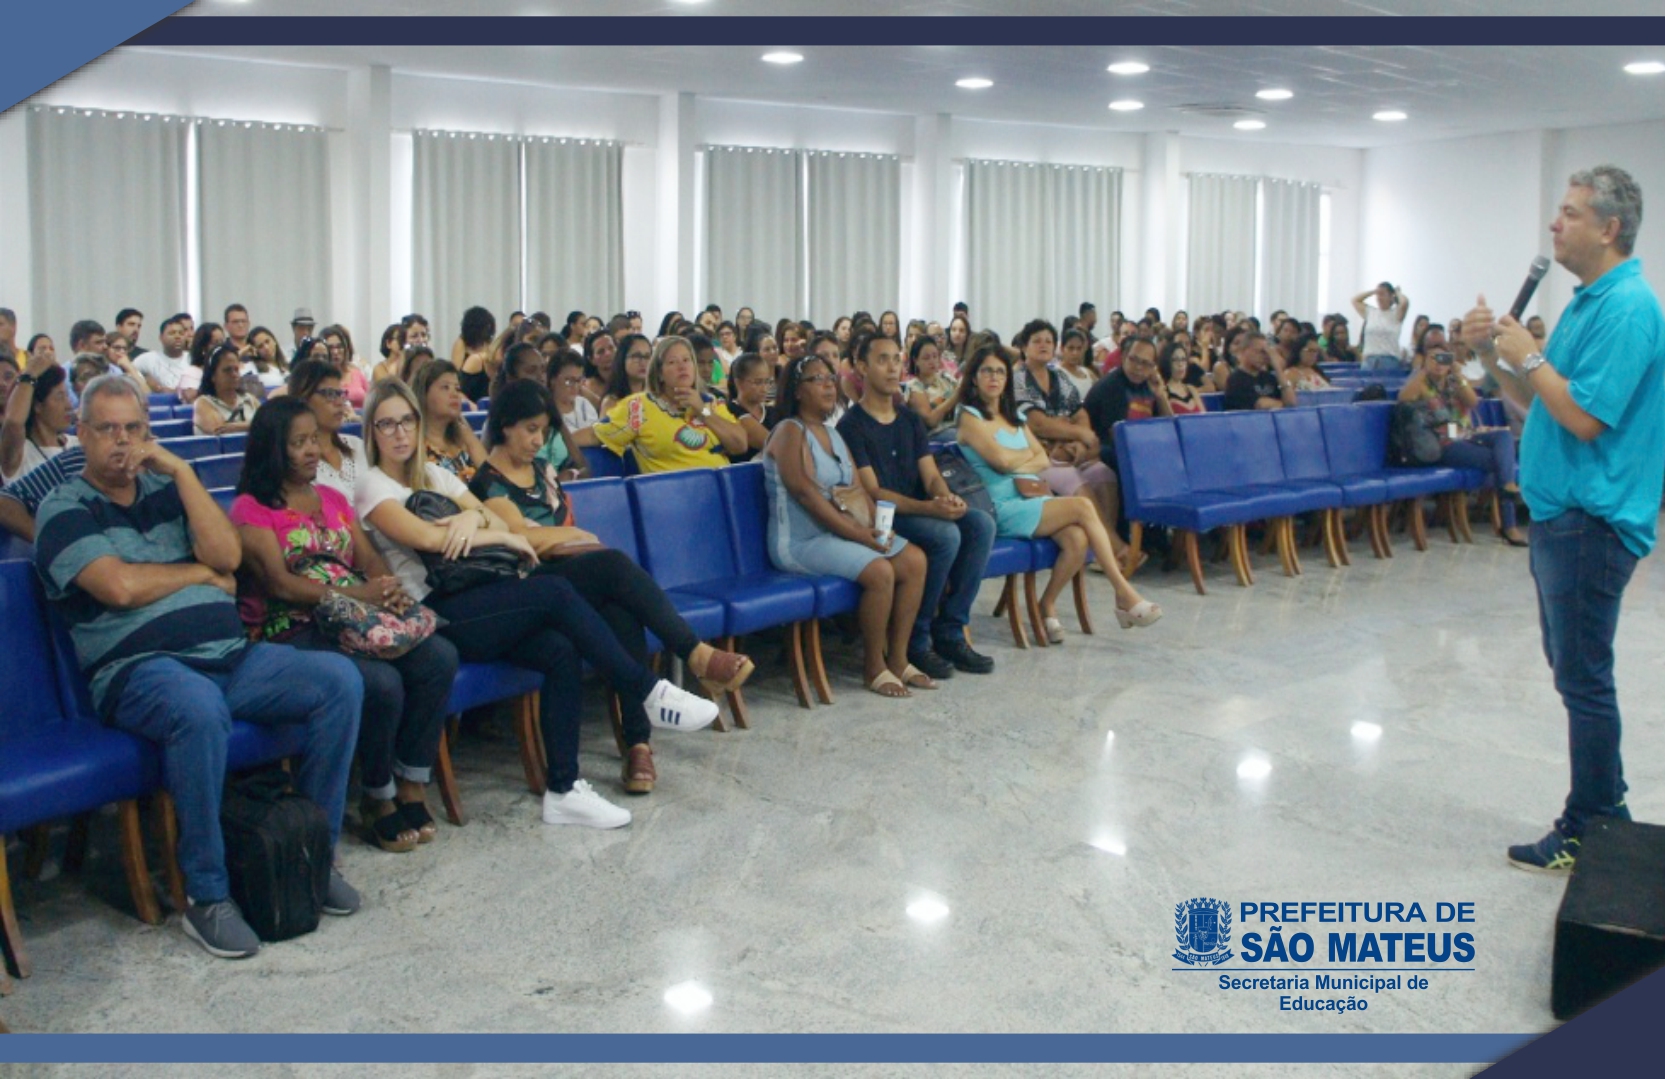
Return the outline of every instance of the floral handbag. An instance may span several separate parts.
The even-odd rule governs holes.
[[[307,555],[290,562],[290,571],[298,576],[330,586],[323,600],[313,610],[313,620],[321,635],[348,654],[379,660],[397,659],[414,649],[434,633],[438,625],[438,617],[434,611],[419,603],[414,603],[402,613],[348,596],[336,589],[364,583],[366,577],[334,555],[320,553]]]

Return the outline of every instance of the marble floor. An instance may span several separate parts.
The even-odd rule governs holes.
[[[1459,548],[1438,534],[1423,555],[1403,541],[1384,563],[1355,543],[1353,567],[1335,572],[1309,553],[1303,578],[1285,579],[1262,557],[1256,586],[1240,589],[1221,565],[1210,568],[1210,595],[1196,596],[1185,573],[1144,570],[1136,582],[1167,611],[1150,630],[1118,631],[1107,584],[1090,577],[1098,635],[1071,633],[1063,647],[1018,652],[990,613],[994,589],[985,588],[973,633],[999,664],[994,677],[958,676],[937,692],[894,703],[861,691],[855,650],[828,635],[836,705],[798,709],[772,644],[758,642],[751,731],[659,737],[659,790],[628,803],[637,818],[620,832],[594,832],[542,826],[504,725],[466,729],[455,755],[471,822],[412,854],[386,855],[353,838],[342,845],[346,873],[366,894],[363,912],[239,963],[211,960],[170,923],[150,929],[129,916],[108,818],[95,827],[94,856],[78,878],[13,876],[35,974],[0,1002],[0,1015],[15,1031],[676,1032],[1535,1032],[1549,1029],[1550,932],[1565,880],[1511,869],[1503,847],[1540,836],[1566,789],[1565,720],[1542,659],[1526,553],[1487,538]],[[1175,970],[1174,904],[1198,896],[1232,903],[1234,944],[1269,925],[1243,923],[1239,904],[1251,901],[1417,901],[1430,924],[1338,928],[1434,930],[1436,902],[1473,903],[1474,970],[1429,973],[1429,987],[1367,994],[1370,1008],[1337,1017],[1279,1010],[1277,992],[1220,990],[1217,974]],[[1665,730],[1655,721],[1665,673],[1649,664],[1665,640],[1663,581],[1652,559],[1637,570],[1621,624],[1618,668],[1634,814],[1665,820]],[[1474,1065],[1403,1067],[1122,1068],[1117,1074],[1467,1075]],[[611,734],[595,708],[582,763],[597,788],[621,801]],[[401,1068],[401,1076],[531,1075],[505,1065]],[[839,1074],[915,1074],[919,1069],[873,1067]],[[276,1066],[246,1075],[334,1074]],[[119,1074],[42,1066],[27,1074]],[[1070,1068],[1009,1069],[1010,1074],[1071,1074]],[[1328,926],[1307,925],[1322,950]]]

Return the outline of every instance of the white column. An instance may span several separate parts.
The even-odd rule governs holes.
[[[12,308],[18,319],[18,348],[22,348],[33,333],[43,331],[32,320],[34,301],[31,285],[32,239],[30,224],[26,113],[26,105],[19,105],[0,113],[0,160],[8,164],[0,171],[0,281],[0,306]],[[56,328],[53,339],[60,342],[67,327]],[[95,313],[100,320],[113,318],[115,311]]]
[[[641,308],[646,326],[653,330],[665,312],[674,308],[690,316],[704,303],[696,298],[698,280],[696,233],[701,216],[696,209],[695,153],[696,149],[695,96],[687,91],[661,96],[657,159],[658,193],[658,228],[656,241],[653,306]]]
[[[409,208],[409,193],[395,200],[391,170],[392,102],[391,67],[375,65],[349,71],[347,82],[347,121],[345,130],[329,135],[334,273],[331,317],[342,319],[355,334],[355,345],[361,355],[375,360],[380,333],[386,324],[405,312],[395,310],[392,282],[394,270],[393,233],[409,234],[409,220],[394,222],[395,204]],[[409,265],[399,265],[399,272],[408,276]]]
[[[1160,307],[1165,317],[1183,303],[1183,258],[1184,222],[1179,203],[1181,195],[1179,135],[1175,132],[1151,132],[1144,137],[1143,167],[1137,177],[1137,191],[1126,191],[1124,215],[1127,220],[1123,238],[1124,293],[1117,305],[1131,318],[1150,306]]]

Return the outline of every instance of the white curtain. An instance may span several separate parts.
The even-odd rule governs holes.
[[[894,156],[812,151],[808,155],[808,318],[818,325],[831,326],[838,317],[863,309],[876,314],[898,306],[900,290],[900,159]]]
[[[1317,314],[1320,204],[1321,186],[1317,184],[1277,179],[1265,179],[1263,183],[1263,249],[1261,253],[1261,293],[1263,314],[1282,307],[1298,319],[1315,320]]]
[[[578,309],[605,319],[625,307],[623,261],[622,146],[616,143],[534,139],[524,142],[527,214],[525,302],[528,308],[559,312]],[[498,312],[501,323],[507,312]]]
[[[802,156],[799,151],[713,146],[705,149],[707,206],[706,225],[706,302],[715,302],[728,312],[748,305],[765,321],[801,316],[805,309],[802,228],[803,201]]]
[[[1198,316],[1230,309],[1250,311],[1254,308],[1257,177],[1192,174],[1189,178],[1189,226],[1186,306]]]
[[[248,308],[253,324],[269,326],[287,343],[287,326],[295,307],[311,307],[321,326],[338,318],[331,311],[331,232],[327,135],[323,130],[209,121],[198,126],[201,269],[203,321],[218,321],[226,305],[236,302]]]
[[[19,328],[28,336],[41,331],[52,336],[67,363],[69,327],[78,319],[92,318],[109,327],[119,309],[130,306],[145,312],[151,343],[160,321],[187,306],[185,246],[187,122],[176,118],[94,115],[36,107],[27,116],[34,325]]]
[[[1122,170],[1093,167],[969,160],[966,167],[966,224],[967,299],[975,328],[992,328],[1007,339],[1032,318],[1044,317],[1054,322],[1077,310],[1082,301],[1114,305],[1118,300]]]
[[[437,352],[443,353],[453,339],[465,308],[479,304],[493,312],[500,325],[506,325],[509,313],[521,305],[521,193],[519,144],[511,138],[436,132],[415,132],[412,214],[413,303],[432,325]]]

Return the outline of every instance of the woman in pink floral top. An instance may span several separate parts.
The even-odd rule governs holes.
[[[334,649],[313,625],[312,610],[331,591],[400,611],[412,602],[360,526],[349,501],[340,492],[314,482],[321,454],[318,422],[305,401],[282,396],[264,404],[254,416],[231,517],[243,543],[243,564],[239,575],[240,611],[254,636],[306,649]],[[382,661],[349,654],[366,683],[358,746],[365,794],[360,813],[372,840],[385,851],[405,852],[436,837],[435,823],[425,804],[425,791],[436,758],[446,705],[459,663],[454,645],[436,634],[396,660]]]

